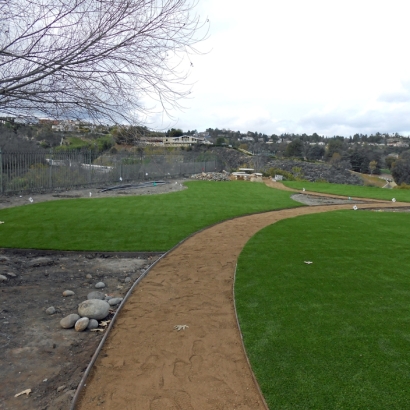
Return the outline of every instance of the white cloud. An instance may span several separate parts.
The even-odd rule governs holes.
[[[178,126],[184,129],[226,128],[259,131],[269,134],[283,130],[287,132],[315,132],[328,135],[351,135],[357,132],[398,131],[410,130],[406,116],[410,108],[410,58],[407,52],[407,4],[401,0],[392,0],[388,2],[375,2],[370,0],[334,2],[319,0],[260,1],[252,4],[228,0],[202,0],[199,4],[199,12],[210,19],[212,36],[199,48],[210,53],[190,58],[194,65],[190,81],[195,82],[191,99],[182,104],[187,108],[182,112],[174,111]]]

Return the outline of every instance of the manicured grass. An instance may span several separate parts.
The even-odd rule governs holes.
[[[0,210],[0,221],[6,222],[0,226],[0,247],[71,250],[130,251],[166,251],[197,230],[226,219],[241,215],[283,208],[301,206],[290,198],[290,193],[270,188],[261,183],[237,182],[210,182],[198,181],[187,183],[188,189],[180,192],[160,195],[94,199],[85,199],[67,200],[25,205],[21,207]]]
[[[381,409],[410,409],[410,255],[408,251],[410,236],[410,214],[362,211],[339,211],[325,214],[309,215],[281,221],[262,230],[249,241],[239,258],[235,288],[237,309],[246,348],[255,373],[270,409]],[[313,261],[310,266],[303,261]]]
[[[304,188],[308,191],[332,194],[344,196],[378,199],[383,200],[391,200],[395,197],[397,201],[410,202],[410,191],[406,190],[392,189],[384,189],[376,187],[337,184],[313,182],[285,181],[283,184],[291,188],[302,190]]]

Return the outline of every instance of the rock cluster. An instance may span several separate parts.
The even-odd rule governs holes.
[[[191,178],[193,179],[211,181],[229,181],[230,179],[229,173],[225,171],[221,172],[223,173],[213,172],[204,172],[197,174],[192,175]]]
[[[322,163],[314,163],[302,161],[290,160],[272,160],[266,164],[263,170],[266,172],[271,168],[278,168],[291,173],[295,176],[299,177],[312,182],[319,181],[326,181],[332,183],[356,185],[363,185],[362,179],[358,176],[351,173],[347,170],[334,167],[328,164]]]

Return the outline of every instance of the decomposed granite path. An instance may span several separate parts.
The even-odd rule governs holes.
[[[351,204],[296,208],[253,215],[227,221],[195,234],[159,261],[135,289],[122,310],[92,370],[76,406],[78,410],[102,409],[113,410],[250,410],[266,409],[243,351],[240,332],[237,326],[233,300],[233,283],[237,259],[246,242],[259,230],[282,219],[313,213],[352,208]],[[359,204],[358,209],[392,207],[392,202]],[[186,325],[185,329],[177,330],[173,328],[177,325]],[[394,207],[409,206],[409,204],[394,203]]]

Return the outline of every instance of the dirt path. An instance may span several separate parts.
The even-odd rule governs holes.
[[[233,300],[233,284],[237,257],[248,240],[261,229],[282,219],[313,213],[353,208],[350,203],[343,205],[316,206],[270,212],[234,219],[209,228],[190,238],[155,265],[129,298],[103,348],[88,380],[76,409],[137,410],[253,410],[266,408],[255,383],[242,347],[241,336],[237,326]],[[392,207],[392,203],[359,204],[358,209]],[[186,330],[174,331],[174,325],[187,325]],[[394,203],[394,207],[408,207],[409,204]]]

